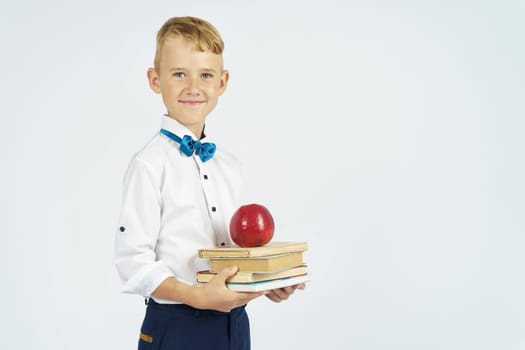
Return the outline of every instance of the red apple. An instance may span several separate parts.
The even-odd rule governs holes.
[[[232,239],[238,246],[245,247],[253,247],[265,245],[272,239],[274,232],[274,221],[272,215],[266,207],[258,204],[249,204],[240,207],[234,214],[230,221],[230,234]]]

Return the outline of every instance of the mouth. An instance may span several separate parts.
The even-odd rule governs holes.
[[[179,104],[180,103],[186,106],[193,107],[199,106],[205,103],[206,103],[206,101],[196,100],[179,100]]]

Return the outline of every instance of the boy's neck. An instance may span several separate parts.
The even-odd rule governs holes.
[[[198,140],[199,140],[205,137],[205,131],[204,133],[205,128],[205,124],[196,124],[188,125],[184,123],[176,118],[171,116],[167,113],[166,116],[176,121],[180,124],[187,128],[188,130],[192,132],[194,137]]]

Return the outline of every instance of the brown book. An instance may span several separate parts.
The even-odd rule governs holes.
[[[234,283],[249,283],[273,280],[283,278],[296,276],[303,275],[307,274],[307,269],[306,265],[301,265],[296,267],[273,273],[259,273],[243,272],[239,272],[235,275],[227,280],[227,282]],[[206,283],[210,281],[218,273],[214,273],[208,270],[209,271],[199,271],[197,274],[197,283]]]
[[[293,253],[250,258],[210,258],[210,272],[219,272],[224,268],[233,266],[237,266],[239,272],[256,272],[260,273],[275,272],[298,266],[303,264],[302,252],[293,252]]]
[[[271,242],[266,245],[257,247],[250,247],[228,246],[205,249],[199,249],[199,257],[204,258],[230,258],[253,257],[258,257],[272,255],[284,254],[294,252],[302,252],[307,250],[308,248],[307,242]]]

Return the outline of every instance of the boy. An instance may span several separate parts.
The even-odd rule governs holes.
[[[226,88],[230,74],[223,68],[222,53],[224,45],[219,33],[210,23],[194,17],[176,17],[168,20],[158,32],[154,68],[148,69],[147,75],[151,89],[162,96],[167,112],[162,119],[162,128],[132,160],[126,172],[122,208],[116,238],[115,263],[124,285],[123,291],[146,296],[148,304],[139,339],[139,349],[250,349],[249,321],[244,306],[250,301],[264,294],[276,302],[287,299],[298,286],[258,293],[242,293],[229,291],[224,281],[236,273],[236,267],[225,269],[204,286],[194,286],[196,272],[207,268],[206,261],[197,257],[198,248],[231,244],[228,228],[230,218],[238,207],[240,181],[239,164],[233,156],[211,143],[205,133],[205,120]]]

